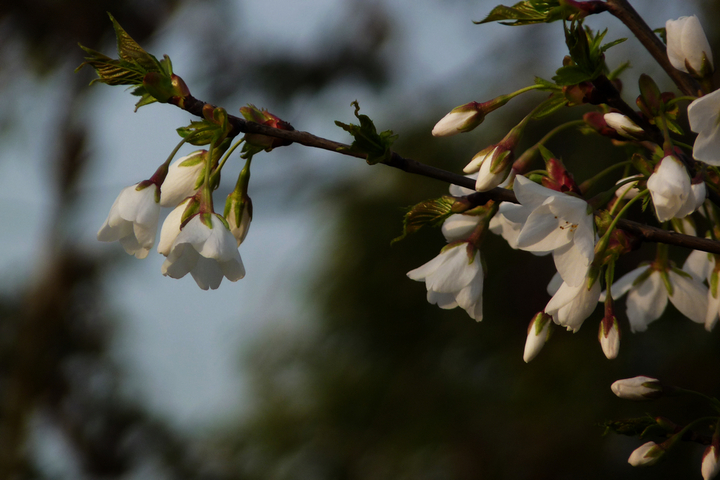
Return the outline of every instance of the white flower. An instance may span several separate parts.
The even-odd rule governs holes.
[[[181,224],[183,213],[185,212],[188,202],[187,198],[176,206],[167,216],[161,228],[160,237],[158,244],[158,252],[167,257],[173,244],[181,229]]]
[[[659,318],[665,310],[668,298],[681,313],[696,323],[704,323],[708,309],[707,294],[707,288],[701,283],[683,271],[671,268],[662,272],[651,265],[640,267],[626,274],[613,284],[612,289],[613,297],[617,299],[628,292],[627,313],[632,332],[645,331],[648,325]],[[666,273],[670,293],[663,280],[662,275]]]
[[[693,146],[693,157],[696,159],[714,166],[720,166],[720,89],[694,100],[689,106],[687,112],[691,131],[698,133]]]
[[[587,288],[587,279],[576,286],[571,286],[564,282],[563,283],[545,307],[545,312],[553,317],[555,323],[575,332],[577,332],[586,318],[593,312],[598,302],[601,293],[600,282],[596,280],[590,289]]]
[[[581,285],[585,278],[588,268],[594,257],[594,245],[595,239],[593,217],[588,205],[584,200],[543,187],[522,176],[515,178],[514,190],[522,208],[511,208],[502,213],[511,222],[523,225],[517,239],[518,249],[534,252],[545,252],[552,251],[556,267],[565,283],[573,287]]]
[[[690,274],[694,279],[699,282],[706,280],[710,286],[708,290],[707,299],[708,306],[705,321],[705,329],[710,332],[718,322],[720,311],[720,290],[719,286],[720,282],[716,268],[715,256],[709,253],[695,250],[688,257],[682,269]]]
[[[180,158],[169,167],[167,175],[161,187],[161,198],[160,205],[163,207],[174,207],[185,198],[193,195],[200,186],[199,183],[205,167],[205,157],[206,151],[201,150],[184,157]]]
[[[612,112],[604,115],[604,119],[608,126],[612,128],[620,135],[626,138],[635,139],[637,136],[645,131],[636,124],[628,117],[619,113]]]
[[[97,235],[99,241],[109,242],[119,240],[125,251],[139,259],[143,259],[147,256],[155,241],[160,210],[158,189],[156,185],[152,184],[142,187],[138,183],[122,190],[111,207],[109,214]]]
[[[465,310],[470,317],[478,321],[482,320],[482,304],[483,270],[479,251],[474,249],[467,243],[447,246],[440,254],[422,266],[407,273],[408,277],[417,281],[425,281],[427,292],[427,299],[431,304],[435,304],[444,309],[451,309],[459,306]],[[468,253],[468,248],[473,249],[471,257]]]
[[[432,131],[432,136],[451,136],[463,132],[467,132],[473,129],[480,124],[484,120],[485,114],[478,110],[476,101],[457,107],[443,117],[434,127]]]
[[[710,480],[715,477],[720,473],[720,462],[718,462],[720,455],[720,448],[715,444],[708,446],[704,452],[702,461],[701,472],[704,480]]]
[[[611,385],[611,389],[616,396],[623,399],[639,401],[643,401],[655,399],[661,396],[663,392],[663,388],[660,382],[654,378],[641,376],[616,381]]]
[[[527,335],[523,356],[523,359],[527,364],[537,356],[550,336],[551,317],[543,312],[540,312],[534,316],[529,325]]]
[[[704,182],[692,185],[684,165],[676,158],[672,156],[666,156],[661,161],[654,172],[647,181],[647,186],[650,191],[657,216],[661,222],[676,218],[682,218],[692,213],[705,201],[706,189]]]
[[[654,442],[650,441],[633,451],[627,462],[634,466],[651,466],[658,462],[661,457],[664,453],[664,450]]]
[[[712,52],[706,36],[697,16],[689,16],[681,17],[676,20],[667,20],[666,25],[667,47],[667,54],[671,64],[677,69],[690,74],[688,67],[700,74],[703,66],[703,54],[709,62],[708,68],[712,69],[713,65]]]
[[[189,272],[193,277],[200,288],[204,290],[218,288],[224,275],[229,281],[236,281],[244,277],[245,271],[237,246],[237,241],[218,214],[195,214],[182,229],[175,239],[167,258],[162,266],[162,274],[174,278],[181,278]]]
[[[619,352],[620,338],[620,332],[618,323],[616,318],[613,316],[610,318],[604,318],[600,323],[598,336],[603,352],[608,359],[612,359],[616,358]]]

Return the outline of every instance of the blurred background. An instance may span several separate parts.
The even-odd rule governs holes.
[[[88,85],[94,74],[88,69],[73,73],[84,57],[77,42],[114,56],[114,38],[107,11],[150,53],[169,56],[195,96],[235,112],[248,102],[267,109],[301,129],[342,142],[350,139],[332,121],[353,121],[351,102],[356,99],[380,130],[391,129],[400,136],[394,148],[405,156],[458,173],[477,151],[497,141],[543,97],[533,92],[513,101],[468,136],[432,138],[432,125],[453,107],[474,100],[483,101],[531,84],[535,75],[550,79],[565,55],[560,23],[519,28],[472,24],[489,13],[495,2],[460,0],[183,1],[179,0],[35,0],[0,3],[0,242],[0,479],[453,479],[698,478],[703,447],[683,444],[659,467],[633,470],[626,460],[640,439],[603,434],[603,421],[652,413],[681,423],[702,415],[703,405],[680,398],[639,405],[615,398],[608,386],[616,379],[644,374],[717,396],[720,392],[720,328],[710,334],[669,308],[664,317],[642,334],[630,334],[625,316],[620,319],[624,335],[618,359],[606,361],[596,338],[600,308],[576,335],[558,330],[539,356],[528,365],[521,360],[528,321],[549,300],[544,287],[554,272],[552,260],[514,251],[492,234],[486,241],[485,319],[478,325],[461,310],[444,311],[426,303],[424,284],[407,280],[405,273],[433,258],[445,243],[439,231],[427,230],[391,247],[389,241],[400,234],[404,207],[447,192],[446,184],[293,144],[255,157],[250,188],[255,208],[253,225],[241,251],[248,275],[237,283],[224,282],[217,291],[202,292],[189,276],[178,281],[161,276],[158,253],[141,261],[125,254],[119,244],[101,244],[94,239],[120,189],[150,176],[179,140],[174,130],[193,118],[169,105],[151,105],[133,113],[134,98],[121,88]],[[547,145],[582,180],[624,154],[604,140],[572,133]],[[717,53],[720,39],[710,28],[720,17],[717,2],[637,2],[633,3],[654,29],[681,15],[698,14]],[[632,68],[623,75],[628,103],[637,96],[637,75],[649,72],[665,89],[673,88],[632,39],[608,52],[609,67],[631,58]],[[526,146],[554,127],[587,111],[573,108],[530,126]],[[611,28],[606,40],[631,36],[624,26],[607,15],[587,19],[591,28]],[[226,168],[218,200],[225,197],[242,165],[238,159]],[[619,267],[621,275],[655,254],[648,245]]]

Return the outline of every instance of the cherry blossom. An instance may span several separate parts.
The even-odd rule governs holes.
[[[192,217],[178,234],[173,242],[169,253],[162,267],[162,274],[174,278],[181,278],[188,273],[192,275],[199,287],[204,290],[218,288],[224,276],[234,282],[244,277],[245,271],[237,246],[236,240],[221,217],[216,214],[204,214],[200,213]]]
[[[552,252],[556,267],[565,283],[569,286],[575,287],[582,284],[586,276],[587,270],[594,257],[595,234],[592,214],[587,202],[579,198],[543,187],[522,176],[515,178],[514,190],[522,208],[508,208],[502,212],[508,221],[522,225],[517,241],[517,248],[532,252]]]
[[[712,71],[713,63],[711,48],[697,15],[681,17],[676,20],[670,20],[666,21],[667,51],[669,62],[677,69],[687,73],[696,73],[702,75],[704,57],[708,63],[707,67]]]
[[[425,282],[427,290],[427,299],[429,303],[435,304],[444,309],[451,309],[459,306],[465,310],[470,317],[478,321],[482,320],[482,309],[483,269],[479,251],[473,248],[470,244],[464,242],[453,245],[447,245],[440,254],[425,264],[407,273],[408,277],[413,280]]]
[[[155,241],[160,210],[159,199],[161,193],[155,184],[142,182],[123,189],[114,202],[107,218],[98,232],[97,237],[99,241],[109,242],[119,240],[125,251],[139,259],[143,259],[147,256]]]

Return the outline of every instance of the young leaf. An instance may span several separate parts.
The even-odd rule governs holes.
[[[367,163],[371,165],[389,160],[391,153],[390,148],[393,142],[397,139],[398,135],[393,134],[392,130],[387,130],[378,134],[375,126],[372,120],[368,116],[358,114],[360,108],[357,101],[353,101],[351,105],[355,107],[355,116],[360,121],[360,125],[350,124],[345,124],[335,120],[335,124],[350,133],[355,138],[348,150],[366,155]]]
[[[409,235],[413,234],[426,225],[434,226],[438,226],[453,213],[452,208],[456,201],[454,197],[448,196],[444,196],[440,198],[429,200],[419,203],[410,208],[404,216],[403,223],[403,231],[402,235],[392,240],[391,245],[404,239]]]

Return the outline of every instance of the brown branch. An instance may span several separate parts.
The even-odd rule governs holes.
[[[640,42],[648,51],[669,76],[677,86],[685,95],[696,96],[701,90],[698,84],[687,74],[673,67],[668,58],[665,46],[659,38],[634,9],[627,0],[607,0],[608,11],[626,25]]]
[[[229,114],[229,121],[234,128],[229,137],[234,137],[242,133],[252,133],[266,135],[311,147],[318,148],[358,158],[367,158],[364,154],[351,151],[349,145],[319,137],[307,132],[295,130],[283,130],[245,120]],[[720,254],[720,242],[673,232],[627,220],[621,219],[618,223],[619,227],[637,236],[644,241],[668,244]],[[476,181],[467,177],[424,164],[415,160],[403,157],[393,151],[389,161],[382,163],[406,172],[420,175],[474,190]],[[469,196],[470,201],[477,205],[485,204],[489,200],[519,203],[512,191],[501,188],[495,188],[486,192],[478,192]],[[202,111],[205,103],[189,95],[181,108],[195,115],[202,117]]]

